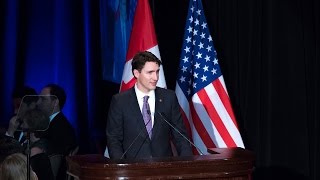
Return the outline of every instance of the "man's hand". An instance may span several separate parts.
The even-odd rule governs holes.
[[[38,154],[46,152],[44,150],[38,147],[33,147],[32,146],[30,155],[31,157]]]
[[[10,137],[14,137],[14,134],[17,129],[19,125],[19,122],[17,120],[17,116],[13,116],[10,120],[9,122],[9,126],[7,131],[7,135],[12,136]]]

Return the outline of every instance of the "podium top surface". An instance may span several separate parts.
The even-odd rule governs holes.
[[[121,168],[125,167],[127,168],[131,166],[160,166],[158,165],[167,166],[173,166],[177,164],[180,166],[187,165],[191,163],[194,165],[198,163],[202,164],[206,162],[215,163],[221,164],[221,161],[230,163],[234,162],[249,161],[254,161],[254,154],[250,151],[240,148],[209,148],[208,151],[208,155],[183,156],[173,157],[167,157],[157,158],[157,157],[142,159],[119,159],[115,160],[107,158],[100,154],[77,155],[75,156],[67,157],[67,161],[78,164],[80,166],[95,166],[114,167]]]

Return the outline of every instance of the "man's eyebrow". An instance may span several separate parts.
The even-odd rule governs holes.
[[[160,70],[148,70],[150,71],[146,71],[149,72],[155,72]]]

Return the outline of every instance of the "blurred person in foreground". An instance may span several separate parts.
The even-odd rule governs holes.
[[[15,153],[6,157],[2,163],[0,165],[0,179],[3,180],[26,180],[27,178],[27,160],[26,156],[20,153]],[[34,171],[30,167],[30,180],[38,180],[37,176]]]
[[[23,149],[20,143],[15,139],[11,137],[3,135],[0,135],[0,163],[8,156],[15,153],[23,153]]]
[[[17,130],[21,124],[21,122],[19,118],[19,116],[23,116],[24,112],[30,109],[34,109],[36,107],[37,101],[36,93],[35,89],[32,88],[28,86],[21,86],[23,87],[18,87],[14,88],[12,95],[12,100],[14,111],[13,115],[9,122],[8,128],[5,134],[7,136],[13,137],[22,143],[23,142],[22,135],[21,131],[17,131]]]

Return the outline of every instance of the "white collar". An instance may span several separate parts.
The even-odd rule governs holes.
[[[143,99],[143,97],[147,95],[148,96],[150,96],[148,97],[154,99],[155,97],[155,90],[152,90],[147,93],[147,94],[138,89],[136,83],[135,86],[134,86],[137,98],[138,99]]]
[[[55,118],[58,113],[60,113],[60,111],[57,112],[51,115],[50,115],[49,119],[50,117],[50,122]]]

